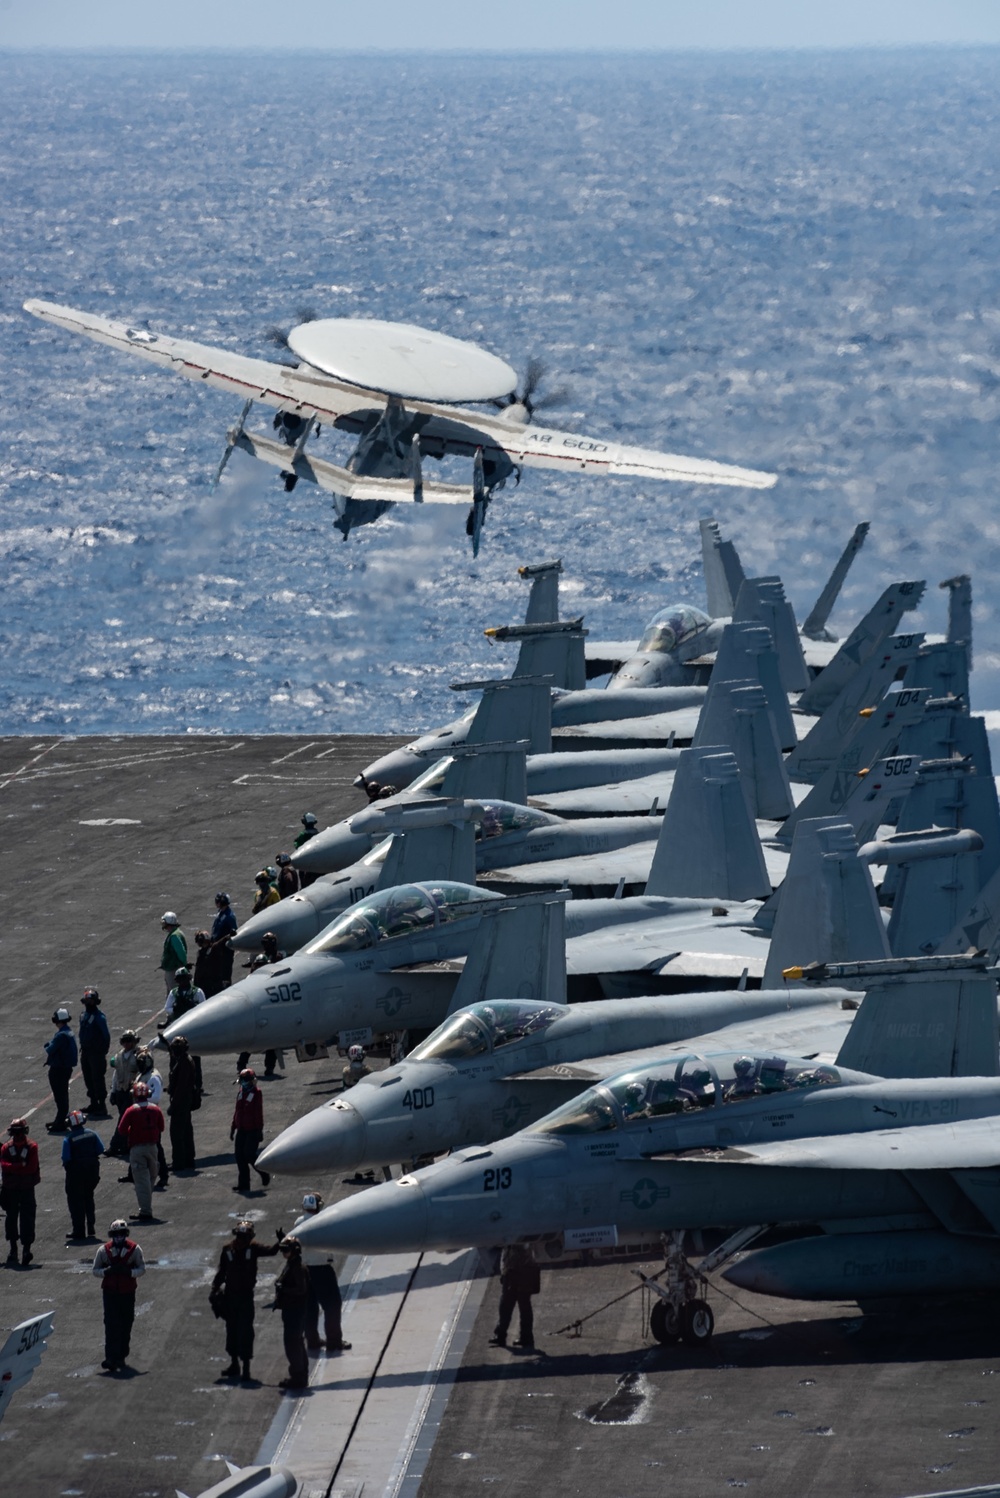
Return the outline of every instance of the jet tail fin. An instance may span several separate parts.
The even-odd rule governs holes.
[[[526,757],[530,742],[526,739],[513,741],[454,745],[449,751],[450,760],[440,786],[440,796],[462,799],[476,796],[510,801],[525,806],[527,799]]]
[[[762,983],[764,989],[780,987],[786,970],[798,970],[810,964],[889,956],[888,942],[868,867],[858,860],[858,844],[853,827],[842,819],[831,817],[803,820],[796,828],[786,876],[777,894],[773,931]]]
[[[968,708],[969,698],[969,651],[964,643],[936,642],[923,645],[916,659],[907,671],[907,685],[928,686],[932,698],[956,697]]]
[[[555,559],[550,561],[518,567],[518,574],[522,579],[530,581],[530,591],[525,616],[525,625],[555,622],[559,620],[559,578],[563,570],[561,559]]]
[[[836,1060],[840,1065],[884,1077],[926,1077],[997,1076],[1000,1072],[996,974],[983,954],[963,957],[928,957],[822,965],[806,976],[834,983],[863,987],[866,993]]]
[[[483,694],[467,733],[466,742],[471,745],[505,740],[528,739],[532,753],[551,753],[551,681],[546,677],[520,677],[451,684],[454,691],[482,690]]]
[[[947,639],[949,643],[963,645],[966,649],[968,670],[972,670],[972,598],[971,579],[968,575],[962,574],[943,581],[939,586],[949,590],[949,605]]]
[[[753,817],[781,820],[793,811],[793,800],[773,718],[762,686],[756,681],[721,681],[713,674],[691,746],[725,745],[735,753]]]
[[[684,896],[741,900],[766,897],[771,890],[758,832],[750,810],[736,758],[728,747],[703,746],[681,751],[645,891],[648,896]]]
[[[4,1417],[13,1395],[29,1381],[40,1362],[53,1328],[53,1312],[44,1312],[20,1323],[13,1328],[0,1350],[0,1422]]]
[[[827,622],[853,561],[863,545],[870,528],[870,522],[862,522],[855,529],[852,536],[833,569],[816,602],[802,627],[802,632],[807,638],[832,641],[835,637],[827,629]]]
[[[953,929],[979,889],[978,868],[982,839],[975,831],[936,827],[905,833],[897,833],[863,846],[858,853],[863,862],[897,867],[899,874],[888,931],[891,953],[901,957],[934,954],[945,935]]]
[[[712,675],[722,681],[756,679],[764,689],[778,736],[779,745],[783,751],[791,750],[798,741],[787,695],[782,684],[778,658],[769,629],[761,623],[734,622],[723,629]]]
[[[568,889],[526,894],[488,908],[455,990],[448,1013],[453,1013],[471,1004],[506,999],[529,999],[555,1004],[566,1004],[565,902],[570,898]]]
[[[732,617],[743,574],[740,562],[732,543],[723,542],[718,522],[710,518],[704,518],[700,522],[703,561],[708,613],[715,619]]]
[[[431,879],[474,884],[476,876],[475,822],[483,816],[483,807],[477,802],[446,798],[430,798],[371,806],[351,820],[351,829],[374,837],[393,836],[389,851],[379,871],[376,887],[380,889]]]
[[[926,585],[921,581],[904,581],[891,584],[842,644],[832,660],[803,693],[798,704],[801,711],[820,714],[834,701],[847,682],[875,649],[893,634],[902,615],[919,606]]]
[[[786,597],[782,582],[776,575],[745,580],[740,589],[733,620],[739,622],[760,622],[769,628],[777,655],[783,688],[786,693],[801,692],[809,685],[810,679],[793,611]]]
[[[584,641],[588,632],[583,627],[583,621],[581,617],[568,621],[494,627],[484,630],[487,637],[496,641],[519,640],[520,647],[512,678],[548,676],[553,687],[565,690],[581,690],[587,685]]]
[[[907,670],[917,656],[924,635],[916,634],[890,637],[881,648],[875,649],[791,752],[786,763],[789,777],[799,782],[815,783],[850,750],[867,753],[869,758],[860,758],[854,768],[859,769],[872,762],[871,748],[887,738],[896,743],[894,734],[884,732],[883,714],[894,707],[907,709],[907,725],[920,719],[922,712],[914,710],[914,703],[926,701],[931,693],[912,684],[907,674],[906,688],[919,695],[889,701],[887,694],[899,672]],[[890,721],[889,728],[900,727],[894,714]]]

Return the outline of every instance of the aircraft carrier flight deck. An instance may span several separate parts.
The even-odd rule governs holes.
[[[194,1117],[198,1166],[154,1195],[155,1222],[133,1228],[146,1256],[128,1374],[102,1374],[101,1290],[90,1269],[97,1244],[65,1244],[69,1221],[43,1060],[55,1006],[68,1006],[75,1031],[84,986],[98,987],[115,1046],[127,1026],[152,1041],[162,1000],[160,911],[176,909],[188,940],[211,920],[215,890],[227,889],[240,916],[249,912],[255,871],[291,843],[306,809],[326,824],[362,807],[351,781],[361,767],[402,740],[320,736],[18,738],[0,739],[6,886],[2,927],[4,1035],[0,1087],[7,1118],[25,1113],[41,1154],[38,1231],[30,1267],[2,1266],[4,1327],[51,1309],[55,1327],[42,1363],[0,1424],[3,1489],[24,1498],[154,1498],[199,1493],[226,1476],[224,1462],[278,1461],[298,1476],[302,1498],[552,1494],[608,1498],[701,1498],[738,1489],[770,1497],[861,1494],[897,1498],[995,1482],[1000,1472],[1000,1337],[993,1303],[867,1316],[853,1303],[822,1305],[766,1299],[711,1280],[716,1335],[706,1349],[658,1346],[648,1332],[648,1303],[633,1269],[657,1270],[659,1257],[543,1263],[533,1353],[489,1346],[499,1292],[493,1255],[479,1253],[352,1258],[340,1265],[348,1353],[311,1359],[309,1392],[284,1396],[280,1318],[270,1312],[272,1274],[258,1281],[253,1385],[222,1381],[225,1330],[209,1309],[208,1284],[236,1217],[250,1215],[263,1242],[297,1218],[304,1188],[321,1190],[327,1203],[365,1186],[281,1177],[240,1197],[229,1136],[236,1057],[205,1057],[205,1101]],[[335,1054],[300,1065],[293,1054],[264,1088],[265,1140],[339,1089],[342,1059]],[[136,1206],[119,1161],[106,1159],[97,1193],[98,1235]],[[82,1081],[73,1077],[71,1108],[85,1102]]]

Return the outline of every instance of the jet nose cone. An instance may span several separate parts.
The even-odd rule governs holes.
[[[364,1120],[354,1107],[338,1098],[333,1104],[319,1108],[293,1123],[268,1144],[258,1159],[259,1168],[279,1174],[308,1175],[344,1169],[357,1168],[365,1159],[367,1128]]]
[[[287,952],[294,951],[318,935],[321,927],[314,904],[300,895],[294,895],[249,918],[239,929],[232,939],[232,946],[240,950],[258,950],[265,932],[273,932],[277,938],[278,948]]]
[[[163,1039],[168,1043],[178,1035],[186,1036],[192,1054],[202,1054],[230,1050],[252,1049],[254,1045],[254,1010],[249,998],[233,990],[232,995],[221,995],[201,1004],[171,1024],[163,1033]]]
[[[344,822],[331,827],[313,837],[292,855],[293,865],[298,869],[317,874],[333,872],[344,869],[370,852],[371,842],[367,836],[351,833],[348,823]]]
[[[305,1247],[371,1253],[419,1252],[427,1246],[427,1203],[421,1186],[410,1176],[365,1190],[351,1198],[327,1208],[307,1221],[296,1225],[295,1232]]]

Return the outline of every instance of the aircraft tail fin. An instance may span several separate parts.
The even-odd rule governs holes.
[[[848,747],[869,753],[872,745],[885,736],[879,727],[881,716],[877,709],[887,701],[886,695],[898,673],[907,669],[917,657],[924,635],[918,634],[891,637],[871,654],[791,752],[786,765],[790,777],[797,781],[815,784],[833,765],[839,763]],[[908,713],[907,723],[919,721],[922,712]],[[907,698],[905,702],[897,701],[895,706],[911,707],[917,699]],[[916,693],[922,690],[911,683],[907,674],[905,686]],[[923,690],[920,702],[926,701],[930,690]],[[873,761],[858,761],[855,769]],[[897,726],[893,717],[891,727]]]
[[[471,745],[506,740],[528,739],[531,753],[551,753],[551,681],[547,678],[518,677],[451,684],[454,691],[482,690],[483,695],[468,730],[466,742]]]
[[[849,679],[876,648],[894,633],[902,615],[919,606],[926,585],[921,581],[904,581],[891,584],[842,644],[832,660],[803,693],[798,704],[801,711],[820,714],[834,701]]]
[[[898,752],[915,755],[922,760],[931,760],[957,758],[967,760],[977,774],[992,778],[993,769],[985,718],[968,713],[960,699],[950,697],[937,699],[929,697],[924,714],[908,726],[900,739]]]
[[[853,561],[863,545],[870,528],[870,522],[861,522],[855,529],[852,536],[833,569],[816,602],[802,627],[802,632],[807,638],[831,641],[836,638],[827,630],[827,622]]]
[[[950,695],[960,700],[968,711],[969,695],[969,653],[964,643],[937,642],[924,645],[907,672],[907,685],[927,686],[933,698],[943,698]]]
[[[822,964],[806,977],[841,985],[863,987],[866,993],[836,1060],[842,1066],[889,1078],[992,1076],[1000,1074],[996,975],[983,954],[963,957],[931,957]]]
[[[739,590],[737,584],[736,593],[732,590],[722,550],[723,544],[718,521],[704,517],[700,522],[703,564],[707,599],[707,609],[712,618],[731,618],[734,612],[736,594]],[[729,571],[733,572],[733,559],[738,568],[739,564],[733,549]]]
[[[559,578],[563,570],[561,559],[555,559],[550,561],[518,567],[518,576],[530,582],[530,591],[525,616],[525,624],[529,625],[556,622],[559,618]]]
[[[44,1312],[20,1323],[13,1328],[0,1350],[0,1422],[4,1417],[13,1395],[29,1381],[40,1362],[53,1328],[53,1312]]]
[[[429,879],[451,880],[474,885],[476,876],[475,823],[483,814],[483,807],[478,802],[437,797],[433,798],[373,805],[352,819],[351,829],[378,838],[391,835],[392,839],[388,853],[379,871],[376,887],[382,889]]]
[[[972,670],[972,640],[973,636],[972,613],[972,597],[971,578],[965,573],[943,581],[939,586],[949,590],[949,605],[947,639],[949,643],[962,645],[966,648],[968,670]]]
[[[452,1013],[471,1004],[504,999],[529,999],[555,1004],[566,1004],[565,902],[570,898],[568,889],[523,895],[503,901],[488,909],[456,987],[448,1013]]]
[[[512,741],[455,745],[450,749],[448,765],[440,786],[440,796],[462,800],[475,796],[507,800],[523,806],[527,801],[526,757],[529,746],[527,739]]]
[[[745,580],[741,586],[734,616],[736,622],[760,622],[769,628],[777,655],[783,688],[786,693],[803,691],[809,684],[810,679],[793,611],[786,597],[780,578],[773,576]]]
[[[811,964],[890,956],[888,942],[868,867],[858,860],[858,844],[853,827],[842,819],[832,817],[803,820],[796,828],[786,876],[778,892],[772,936],[762,984],[765,989],[780,987],[786,970]]]
[[[727,745],[735,754],[753,817],[780,819],[788,816],[793,808],[792,796],[773,718],[762,686],[756,681],[721,681],[713,673],[692,746]]]
[[[1000,808],[994,777],[976,772],[971,763],[957,758],[921,762],[915,784],[903,803],[897,823],[897,833],[914,833],[924,828],[939,827],[974,830],[982,838],[983,848],[979,855],[979,873],[980,887],[986,883],[1000,865]],[[893,888],[896,880],[888,879],[885,886]]]
[[[972,903],[956,922],[953,928],[938,944],[935,955],[957,955],[973,951],[987,953],[994,964],[1000,957],[1000,869],[998,869],[979,891]]]
[[[587,634],[581,617],[570,621],[493,627],[484,630],[485,635],[495,641],[520,640],[520,648],[511,678],[548,677],[553,687],[565,690],[582,690],[587,684],[584,640]]]
[[[684,896],[743,900],[768,897],[771,888],[757,829],[751,813],[736,757],[728,747],[701,746],[681,752],[656,846],[645,894],[657,896]]]
[[[888,931],[889,946],[894,955],[904,957],[932,954],[969,907],[979,889],[979,853],[984,843],[976,831],[936,827],[928,829],[895,834],[863,846],[858,853],[863,863],[895,866],[899,873]]]
[[[787,695],[782,684],[779,665],[770,630],[760,623],[733,622],[723,629],[712,675],[721,681],[756,680],[763,687],[774,721],[780,747],[784,751],[792,749],[798,740]]]

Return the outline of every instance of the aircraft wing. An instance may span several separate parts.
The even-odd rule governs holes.
[[[129,326],[125,323],[33,298],[23,305],[30,314],[74,333],[133,354],[183,376],[238,396],[357,431],[365,414],[386,404],[386,396],[332,379],[306,366],[296,368]],[[772,488],[777,475],[675,454],[669,454],[505,420],[501,415],[405,399],[401,404],[408,412],[426,417],[420,428],[422,446],[431,454],[449,452],[471,456],[481,447],[485,458],[492,452],[503,452],[518,466],[753,488]]]
[[[646,886],[657,844],[651,839],[622,848],[601,853],[583,854],[491,869],[480,874],[480,882],[531,887],[616,887],[622,879],[626,888]],[[772,889],[780,885],[787,871],[789,852],[763,843],[764,862]],[[660,801],[660,810],[665,809],[666,797]]]
[[[1000,1118],[986,1118],[786,1141],[774,1141],[728,1149],[717,1158],[725,1162],[742,1162],[773,1166],[851,1170],[891,1170],[908,1171],[981,1169],[1000,1166]]]
[[[608,926],[567,939],[567,970],[569,975],[644,971],[653,974],[687,975],[704,974],[722,977],[739,976],[745,966],[752,977],[762,976],[769,945],[763,933],[743,923],[748,921],[747,907],[734,907],[733,915],[713,917],[708,912],[700,922],[688,914],[664,916],[618,928]]]
[[[45,1312],[31,1318],[14,1327],[0,1351],[0,1421],[2,1421],[14,1393],[28,1382],[40,1362],[53,1328],[53,1312]]]

